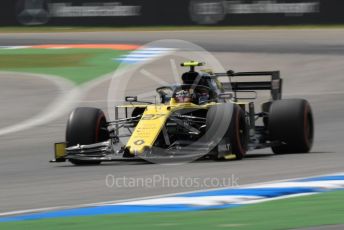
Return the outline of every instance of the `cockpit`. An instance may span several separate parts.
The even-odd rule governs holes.
[[[162,103],[167,104],[165,103],[170,103],[171,99],[173,99],[175,104],[176,103],[193,103],[199,105],[201,105],[210,102],[215,101],[215,93],[209,87],[201,85],[185,84],[180,84],[182,85],[177,85],[160,87],[156,90],[160,97]]]

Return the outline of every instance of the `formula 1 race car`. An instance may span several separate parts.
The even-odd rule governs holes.
[[[55,162],[62,162],[67,160],[76,165],[93,164],[98,164],[103,161],[132,160],[136,159],[157,162],[156,159],[166,161],[185,159],[211,158],[216,160],[223,159],[241,159],[245,156],[247,151],[270,147],[275,154],[309,152],[313,143],[313,117],[310,105],[305,99],[282,99],[282,82],[279,71],[267,72],[235,72],[230,70],[225,73],[214,73],[208,70],[195,72],[195,68],[205,63],[191,61],[180,64],[191,69],[181,76],[182,84],[160,87],[156,89],[160,99],[159,103],[142,102],[135,96],[126,97],[126,105],[115,106],[114,112],[116,119],[108,122],[102,110],[96,108],[80,107],[75,109],[71,114],[67,123],[66,136],[66,142],[55,144]],[[257,92],[262,90],[270,91],[270,99],[262,103],[258,110],[253,101],[257,98]],[[238,94],[251,94],[250,97],[242,97]],[[269,80],[260,81],[263,76]]]

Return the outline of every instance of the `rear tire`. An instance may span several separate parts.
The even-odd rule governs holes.
[[[314,131],[313,116],[310,104],[306,100],[302,99],[285,99],[273,102],[270,108],[270,112],[268,122],[269,139],[272,141],[277,141],[281,142],[281,145],[275,146],[272,147],[272,151],[276,154],[295,153],[306,153],[310,151],[312,147],[313,143]]]
[[[216,143],[219,144],[229,144],[231,148],[231,153],[235,155],[237,160],[241,160],[246,154],[247,148],[247,134],[246,121],[244,112],[238,105],[234,104],[220,104],[210,108],[207,114],[207,119],[206,121],[207,133],[209,129],[218,128],[222,129],[224,124],[223,119],[230,119],[227,125],[225,133],[222,137],[217,137]],[[218,150],[217,151],[218,146],[215,146],[213,150],[215,155],[215,159],[221,159],[224,157],[219,155]],[[212,140],[210,136],[210,140]]]
[[[109,135],[106,124],[107,124],[106,118],[104,114],[100,109],[87,107],[79,107],[74,110],[70,115],[67,124],[66,135],[66,139],[67,147],[74,146],[79,144],[84,145],[92,144],[105,141],[109,139]],[[100,164],[102,161],[93,161],[77,160],[71,159],[70,162],[76,165],[91,165]]]

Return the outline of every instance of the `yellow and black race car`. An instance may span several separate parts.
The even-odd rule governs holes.
[[[130,160],[138,159],[149,160],[153,162],[203,158],[222,159],[242,159],[249,150],[271,147],[275,154],[309,152],[313,143],[313,117],[310,105],[305,99],[282,99],[282,82],[279,71],[265,72],[235,72],[230,70],[225,73],[213,73],[209,71],[198,71],[194,69],[204,63],[191,61],[180,64],[191,69],[182,75],[182,84],[159,87],[156,91],[160,98],[160,103],[151,103],[139,101],[136,96],[126,97],[126,105],[116,106],[114,111],[116,119],[108,122],[101,109],[85,107],[76,108],[70,115],[67,125],[66,136],[66,142],[55,144],[55,162],[68,161],[74,164],[98,164],[103,161]],[[270,99],[266,101],[257,109],[254,102],[257,97],[256,92],[261,90],[270,91]],[[260,81],[263,76],[269,80]]]

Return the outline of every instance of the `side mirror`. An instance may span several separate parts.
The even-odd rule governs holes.
[[[236,73],[232,70],[229,70],[226,72],[227,76],[234,76],[235,74]]]
[[[138,97],[136,96],[126,96],[125,99],[126,102],[131,102],[129,103],[136,102],[138,101]]]
[[[167,100],[166,99],[167,95],[165,94],[161,94],[160,96],[161,100],[161,103],[164,103],[162,104],[166,103]]]

